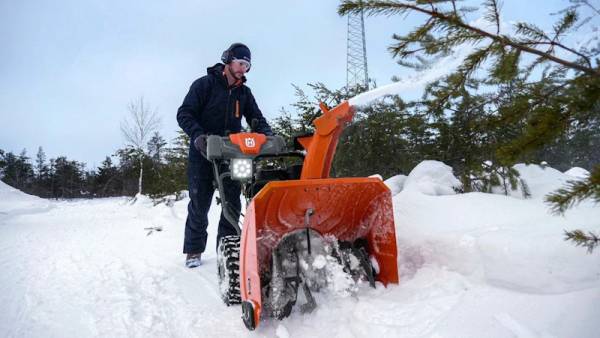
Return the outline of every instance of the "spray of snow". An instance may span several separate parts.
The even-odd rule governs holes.
[[[367,92],[362,93],[350,99],[349,104],[360,110],[361,108],[369,105],[388,96],[401,95],[407,91],[423,88],[428,84],[449,74],[456,70],[462,63],[465,58],[477,48],[480,44],[474,44],[466,43],[460,46],[455,47],[451,53],[438,59],[428,68],[403,78],[396,82],[376,88]],[[470,22],[470,24],[481,29],[491,32],[495,32],[495,26],[482,18]],[[508,25],[502,23],[502,29],[511,29]]]
[[[403,78],[396,82],[376,88],[367,92],[362,93],[350,99],[349,104],[359,109],[387,96],[400,95],[409,90],[423,87],[429,83],[449,74],[459,66],[467,55],[473,51],[473,47],[460,48],[455,52],[438,60],[432,67],[428,69],[407,77]]]
[[[460,47],[453,53],[440,59],[430,68],[410,76],[404,78],[397,82],[391,83],[360,94],[348,100],[351,106],[357,107],[357,109],[367,106],[373,102],[390,95],[400,95],[406,91],[424,87],[429,83],[449,74],[459,66],[467,55],[473,51],[473,47],[466,45]]]

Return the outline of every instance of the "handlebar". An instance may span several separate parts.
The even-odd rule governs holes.
[[[275,155],[287,152],[284,139],[280,136],[266,136],[262,134],[250,133],[233,134],[234,135],[239,135],[238,140],[243,140],[244,144],[242,145],[234,143],[232,136],[224,136],[212,135],[208,136],[206,153],[202,154],[210,161],[217,160],[225,160],[235,158],[253,158],[264,155]]]

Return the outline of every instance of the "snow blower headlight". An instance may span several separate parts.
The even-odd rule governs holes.
[[[249,180],[252,176],[252,159],[244,158],[234,158],[231,163],[231,167],[232,179],[237,180]]]

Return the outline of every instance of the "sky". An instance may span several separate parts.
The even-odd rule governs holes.
[[[99,166],[105,157],[125,145],[119,126],[126,116],[128,104],[142,96],[161,118],[160,134],[169,141],[177,132],[176,112],[192,82],[206,73],[206,68],[218,62],[221,54],[232,42],[244,42],[252,51],[252,67],[247,84],[252,90],[263,113],[269,119],[277,118],[282,107],[287,108],[295,100],[293,84],[304,86],[308,83],[322,82],[333,90],[344,86],[346,79],[346,41],[347,19],[336,14],[339,1],[228,1],[224,2],[192,0],[166,1],[65,0],[59,1],[36,0],[0,1],[0,149],[18,153],[24,148],[32,158],[41,145],[49,158],[64,155],[70,159],[85,162],[88,170]],[[380,85],[390,84],[393,75],[406,76],[411,72],[396,64],[387,49],[392,42],[392,33],[404,33],[420,22],[422,17],[414,15],[407,17],[368,16],[365,21],[369,76]],[[506,1],[503,7],[507,20],[533,20],[543,27],[549,26],[554,19],[547,14],[565,6],[566,1]]]

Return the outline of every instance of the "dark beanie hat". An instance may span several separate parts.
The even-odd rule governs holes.
[[[231,52],[232,58],[237,59],[242,59],[251,62],[251,53],[248,47],[242,44],[241,44],[234,46],[231,50]]]

